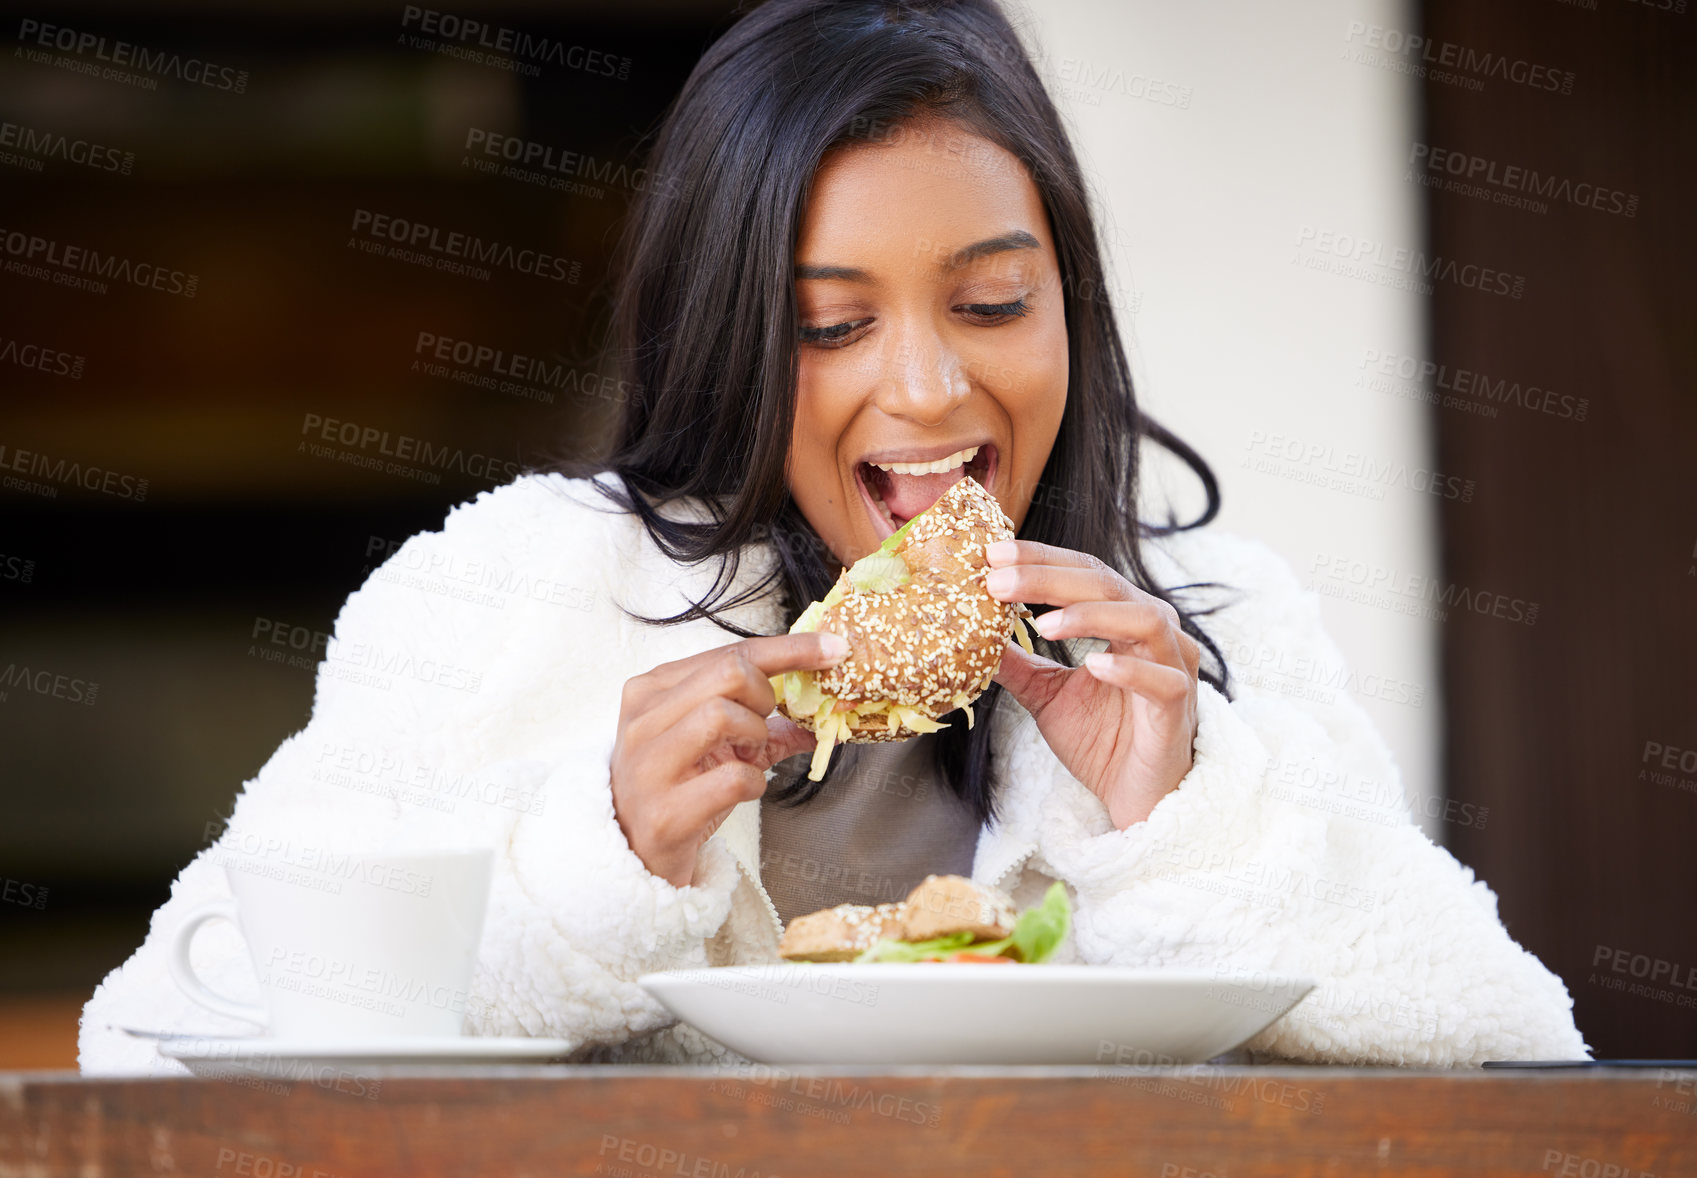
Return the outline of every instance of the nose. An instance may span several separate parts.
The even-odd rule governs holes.
[[[916,327],[907,331],[887,333],[885,353],[880,359],[881,369],[875,403],[883,413],[929,427],[940,425],[969,396],[970,384],[960,357],[931,329]]]

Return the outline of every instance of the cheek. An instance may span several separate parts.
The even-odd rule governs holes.
[[[861,399],[853,374],[835,370],[830,358],[810,357],[804,352],[798,366],[797,399],[785,474],[791,495],[815,530],[833,551],[851,549],[849,531],[850,490],[841,484],[839,454],[842,438],[853,420]]]
[[[1045,334],[1041,353],[1043,357],[1041,388],[1046,411],[1057,427],[1064,408],[1069,380],[1068,336],[1063,319],[1057,319]]]
[[[834,453],[837,444],[853,415],[856,403],[855,385],[849,374],[841,371],[827,360],[804,352],[799,362],[796,407],[792,450],[816,459]]]
[[[1007,354],[1000,368],[1007,376],[997,397],[1010,418],[1019,451],[1020,464],[1037,471],[1044,465],[1064,412],[1069,372],[1065,332],[1063,328],[1046,332]]]
[[[1068,390],[1068,369],[1064,348],[1057,362],[1034,375],[1028,396],[1027,411],[1032,426],[1044,439],[1052,440],[1064,413]]]
[[[816,374],[810,373],[804,360],[799,371],[794,419],[792,423],[788,468],[793,493],[798,472],[816,470],[823,449],[828,443],[831,431],[827,416],[829,398],[821,388]]]

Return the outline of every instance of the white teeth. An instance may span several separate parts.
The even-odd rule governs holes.
[[[896,527],[894,519],[888,507],[885,503],[882,498],[874,494],[872,498],[883,519],[888,522],[893,531]]]
[[[928,463],[871,463],[876,467],[887,472],[905,475],[919,475],[935,473],[944,473],[962,466],[973,459],[981,447],[975,446],[957,452],[944,458]]]

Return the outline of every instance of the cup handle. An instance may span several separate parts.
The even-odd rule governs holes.
[[[195,935],[205,922],[220,918],[236,923],[235,904],[228,902],[214,902],[193,910],[174,935],[168,958],[169,972],[178,986],[189,998],[214,1012],[264,1025],[268,1022],[268,1013],[263,1007],[230,999],[211,990],[195,973],[190,961],[190,946]]]

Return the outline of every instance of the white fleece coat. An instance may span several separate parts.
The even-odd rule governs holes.
[[[468,1008],[468,1034],[566,1037],[582,1059],[736,1061],[740,1058],[667,1014],[634,980],[650,970],[774,960],[780,922],[760,882],[759,803],[741,804],[702,849],[694,884],[680,889],[650,874],[626,844],[612,810],[608,767],[624,681],[655,666],[735,639],[708,621],[650,627],[623,613],[670,614],[711,585],[713,566],[678,567],[583,481],[529,475],[451,510],[441,531],[414,535],[346,600],[318,676],[313,716],[244,787],[224,833],[181,872],[142,946],[98,987],[82,1014],[79,1061],[85,1073],[182,1073],[182,1067],[115,1026],[215,1033],[252,1031],[189,1002],[166,971],[170,935],[190,909],[230,894],[219,856],[238,839],[307,839],[315,829],[379,845],[433,827],[498,848],[490,906]],[[1512,940],[1498,919],[1494,892],[1411,822],[1390,751],[1339,680],[1344,662],[1288,564],[1264,545],[1206,528],[1147,543],[1151,572],[1164,585],[1217,580],[1237,591],[1202,623],[1232,667],[1233,701],[1202,682],[1193,769],[1141,824],[1115,831],[1102,804],[1061,766],[1027,714],[1005,695],[995,714],[993,769],[1002,815],[979,835],[973,875],[1032,903],[1054,878],[1070,885],[1076,917],[1064,958],[1095,964],[1201,969],[1260,985],[1303,974],[1320,979],[1316,990],[1249,1044],[1255,1058],[1421,1066],[1476,1065],[1485,1059],[1586,1058],[1564,983]],[[216,990],[258,1000],[254,971],[234,928],[214,921],[194,941],[195,968]],[[753,632],[782,633],[786,624],[772,594],[729,615]],[[737,581],[743,585],[771,566],[770,547],[750,547]]]

